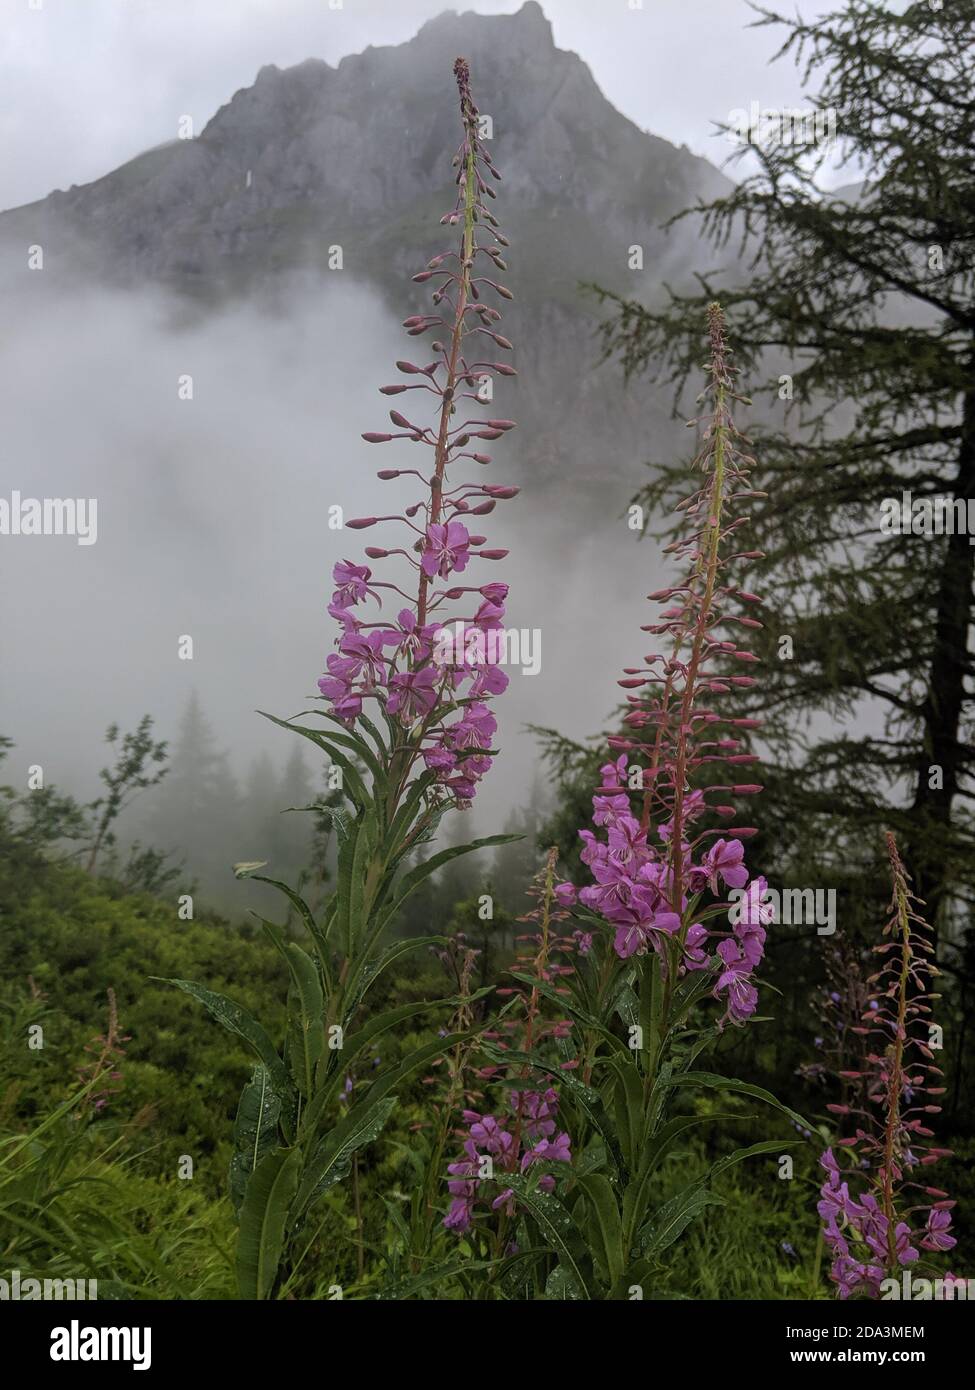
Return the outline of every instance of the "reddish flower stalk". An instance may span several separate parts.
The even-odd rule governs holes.
[[[738,815],[730,800],[759,793],[761,786],[736,780],[743,768],[757,761],[738,736],[758,721],[725,715],[716,708],[723,696],[756,683],[733,667],[759,660],[729,633],[762,626],[756,618],[730,609],[761,602],[728,577],[729,567],[762,558],[759,552],[733,548],[746,519],[731,504],[758,495],[747,487],[750,459],[731,413],[732,402],[745,400],[735,390],[736,369],[730,365],[722,309],[714,303],[708,309],[709,379],[704,394],[712,403],[695,467],[705,474],[703,484],[681,504],[688,532],[666,548],[689,566],[685,581],[648,596],[666,605],[658,620],[642,630],[670,638],[670,654],[652,653],[618,683],[628,692],[627,733],[609,740],[619,758],[602,769],[603,781],[594,798],[594,824],[608,829],[605,845],[586,829],[580,832],[586,844],[582,854],[597,883],[581,890],[580,901],[616,926],[615,950],[624,958],[653,947],[663,959],[667,1000],[677,972],[709,967],[703,947],[710,934],[694,916],[703,889],[744,888],[748,882],[742,840],[756,833],[754,826],[731,827],[725,840],[718,829],[691,829],[706,812],[727,820]],[[765,880],[751,881],[733,933],[720,941],[718,951],[723,967],[715,992],[727,995],[729,1017],[738,1023],[753,1013],[758,995],[749,978],[762,955],[768,913],[764,906]],[[726,782],[709,780],[717,768],[726,769]],[[637,797],[638,819],[630,802]]]
[[[518,487],[467,482],[450,485],[449,469],[463,458],[484,466],[492,462],[475,441],[499,439],[514,427],[514,420],[469,415],[482,402],[481,387],[486,380],[517,375],[512,366],[476,357],[471,344],[510,351],[512,344],[495,329],[502,315],[485,297],[512,300],[512,293],[492,275],[507,269],[500,250],[509,244],[485,201],[495,196],[491,181],[501,178],[482,139],[466,61],[458,58],[455,65],[464,137],[455,157],[457,192],[454,208],[440,219],[442,224],[462,228],[458,248],[435,255],[413,281],[434,281],[433,312],[413,315],[403,321],[410,337],[441,328],[448,336],[431,344],[436,358],[426,366],[400,360],[397,368],[412,381],[379,388],[387,396],[419,391],[436,398],[436,419],[432,425],[394,408],[389,417],[397,432],[366,432],[365,441],[379,444],[402,438],[431,450],[433,470],[428,478],[415,468],[379,470],[381,481],[409,475],[425,481],[428,495],[399,514],[351,519],[345,524],[354,531],[382,522],[400,524],[411,534],[403,547],[366,547],[369,560],[404,559],[416,573],[415,602],[399,583],[374,579],[371,568],[346,561],[334,566],[336,589],[329,610],[343,628],[319,687],[338,717],[352,726],[363,714],[363,701],[374,699],[405,731],[397,740],[393,803],[406,784],[419,758],[458,805],[468,804],[491,761],[490,744],[497,725],[484,702],[507,687],[497,643],[508,590],[506,584],[434,586],[466,570],[472,559],[500,561],[508,551],[488,548],[485,535],[472,534],[465,523],[493,512],[498,502],[518,495]],[[353,611],[361,602],[379,599],[385,588],[413,603],[399,612],[395,624],[361,621]],[[470,594],[479,596],[474,613],[446,616],[445,606]],[[462,719],[448,726],[444,717],[461,709]]]
[[[462,1234],[469,1228],[480,1194],[480,1179],[488,1175],[504,1183],[504,1175],[524,1173],[536,1162],[572,1163],[568,1133],[557,1133],[559,1094],[551,1084],[543,1091],[528,1089],[533,1059],[545,1043],[569,1037],[572,1023],[567,1018],[547,1019],[540,984],[554,986],[575,968],[570,962],[577,953],[586,954],[589,945],[579,932],[568,938],[553,930],[568,915],[560,908],[555,888],[556,849],[551,850],[530,894],[537,899],[536,907],[521,920],[537,924],[538,931],[518,937],[520,949],[513,968],[518,984],[497,990],[499,998],[513,999],[519,1007],[516,1016],[504,1018],[497,1029],[483,1035],[498,1063],[481,1069],[483,1079],[496,1082],[507,1071],[507,1098],[510,1115],[484,1114],[469,1108],[462,1113],[467,1129],[459,1132],[464,1157],[448,1167],[452,1202],[443,1225]],[[490,1205],[510,1218],[514,1213],[517,1199],[511,1187],[503,1187]],[[546,1172],[539,1180],[539,1189],[551,1193],[556,1179]],[[570,1070],[578,1064],[572,1059],[560,1061],[560,1068]],[[501,1060],[514,1044],[515,1054],[508,1064]]]
[[[935,1065],[928,1039],[932,976],[938,975],[925,923],[892,834],[885,838],[892,881],[891,914],[883,930],[888,940],[873,948],[884,959],[881,969],[866,982],[872,994],[862,1020],[862,1033],[869,1043],[865,1071],[844,1072],[844,1078],[863,1083],[864,1101],[860,1106],[832,1106],[834,1112],[851,1115],[857,1125],[854,1136],[837,1142],[857,1159],[860,1167],[843,1171],[829,1149],[820,1161],[827,1174],[818,1208],[825,1222],[824,1237],[834,1256],[831,1276],[842,1298],[857,1292],[879,1297],[881,1281],[919,1259],[919,1250],[946,1251],[956,1243],[949,1233],[953,1203],[944,1191],[906,1177],[950,1153],[930,1143],[934,1136],[926,1117],[940,1113],[942,1071]],[[929,1200],[905,1208],[903,1199],[914,1190]],[[850,1193],[850,1182],[859,1177],[863,1186],[858,1200]]]
[[[130,1035],[120,1034],[115,990],[110,987],[107,991],[108,999],[108,1025],[104,1035],[99,1035],[86,1045],[83,1051],[95,1055],[93,1061],[79,1068],[79,1079],[87,1086],[99,1087],[90,1091],[86,1098],[94,1110],[101,1111],[106,1107],[112,1095],[121,1090],[122,1075],[118,1067],[124,1055],[124,1044],[131,1040]]]

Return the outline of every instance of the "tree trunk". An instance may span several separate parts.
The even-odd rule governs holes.
[[[951,814],[962,765],[962,752],[959,745],[965,698],[965,668],[970,659],[968,648],[973,580],[975,573],[975,548],[964,528],[948,536],[937,598],[934,645],[927,693],[922,710],[922,750],[912,817],[915,827],[908,865],[914,879],[914,891],[926,903],[925,914],[937,944],[938,929],[948,895],[951,851]],[[975,387],[965,393],[958,470],[953,491],[954,499],[975,499]],[[932,769],[941,769],[940,784],[932,787]]]

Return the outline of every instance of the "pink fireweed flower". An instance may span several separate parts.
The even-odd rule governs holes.
[[[397,614],[397,627],[380,631],[381,645],[395,647],[394,659],[400,657],[415,664],[422,663],[431,653],[431,635],[429,630],[420,630],[414,611],[404,608]]]
[[[437,702],[438,673],[434,667],[426,666],[417,671],[407,671],[393,674],[389,683],[390,692],[387,702],[387,710],[392,714],[397,714],[406,723],[410,723],[433,710]]]
[[[379,388],[386,397],[395,395],[403,408],[388,411],[393,429],[368,431],[362,436],[370,446],[398,444],[402,439],[431,452],[430,468],[381,469],[377,475],[385,482],[409,474],[425,482],[427,493],[400,515],[363,517],[347,524],[357,530],[382,525],[398,528],[384,546],[367,546],[369,560],[405,568],[407,573],[379,579],[370,568],[345,559],[336,564],[329,612],[339,626],[338,662],[330,655],[318,688],[335,716],[350,726],[365,716],[364,701],[376,702],[405,728],[398,755],[408,774],[435,773],[432,798],[467,806],[491,763],[489,738],[474,732],[469,714],[456,731],[444,733],[443,723],[461,701],[482,702],[502,693],[509,682],[496,659],[459,660],[446,674],[434,651],[438,632],[458,621],[484,639],[501,627],[508,587],[502,580],[444,590],[435,585],[507,555],[470,530],[466,521],[486,516],[519,489],[500,483],[467,482],[453,476],[469,459],[481,467],[492,462],[481,442],[504,438],[515,422],[492,414],[479,419],[481,380],[516,376],[515,369],[494,358],[511,350],[511,344],[498,330],[501,313],[491,301],[510,301],[512,293],[496,279],[506,268],[501,252],[508,244],[489,205],[499,174],[482,136],[465,59],[455,63],[463,136],[455,158],[457,198],[440,223],[457,230],[455,248],[437,255],[413,279],[433,289],[431,312],[409,315],[403,325],[415,340],[433,332],[432,362],[400,361],[396,364],[405,381]],[[380,604],[384,590],[406,598],[413,584],[416,603],[398,612],[395,626],[370,620],[368,607]],[[448,612],[458,602],[469,609]],[[422,404],[434,406],[431,419]]]
[[[428,527],[426,535],[427,544],[421,559],[421,567],[424,574],[431,579],[435,574],[446,579],[452,571],[461,572],[467,567],[470,556],[469,550],[470,536],[465,526],[458,522],[451,522],[447,524],[433,524]]]
[[[744,848],[739,840],[726,841],[719,838],[705,856],[702,867],[706,874],[712,892],[716,894],[719,890],[718,878],[729,888],[741,888],[748,882],[748,871],[743,862]]]
[[[920,1243],[926,1250],[946,1251],[954,1247],[957,1241],[949,1232],[952,1218],[949,1210],[933,1208],[929,1211],[924,1235]]]
[[[570,1136],[564,1132],[555,1134],[559,1094],[551,1087],[544,1091],[510,1091],[508,1101],[514,1118],[484,1115],[464,1110],[464,1119],[468,1126],[467,1137],[463,1144],[464,1160],[448,1165],[448,1189],[453,1199],[443,1222],[444,1227],[461,1234],[470,1228],[485,1172],[490,1172],[495,1181],[504,1181],[504,1174],[522,1173],[538,1162],[572,1163]],[[514,1214],[517,1200],[512,1188],[504,1188],[490,1202],[491,1209]],[[542,1191],[552,1192],[556,1184],[552,1174],[544,1174],[537,1184]],[[491,1158],[490,1166],[483,1164],[483,1158]],[[514,1122],[515,1132],[508,1128]]]
[[[332,600],[333,604],[343,608],[359,603],[371,592],[368,582],[371,578],[371,570],[365,566],[357,566],[347,560],[336,564],[333,570],[333,579],[337,587]]]

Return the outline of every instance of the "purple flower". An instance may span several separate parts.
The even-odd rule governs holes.
[[[404,723],[412,723],[417,718],[427,714],[433,709],[437,701],[438,672],[431,664],[417,671],[399,672],[391,677],[387,709],[392,714],[398,714]]]
[[[744,848],[741,841],[717,839],[705,856],[702,867],[706,870],[712,892],[717,894],[719,876],[728,888],[742,888],[748,880],[748,872],[743,862]]]
[[[435,523],[427,527],[426,535],[427,543],[421,558],[421,567],[424,574],[431,578],[436,575],[446,579],[452,572],[462,572],[466,567],[470,558],[469,548],[470,536],[465,526],[458,522],[449,522],[445,524]]]
[[[429,467],[379,469],[383,483],[411,474],[424,482],[424,495],[399,514],[361,517],[346,523],[354,530],[371,528],[381,522],[401,523],[420,540],[409,548],[397,542],[365,547],[366,558],[408,566],[416,583],[415,605],[399,609],[395,624],[362,621],[354,610],[371,599],[381,606],[380,590],[408,596],[401,575],[374,581],[371,568],[344,559],[333,567],[335,588],[328,611],[340,628],[339,651],[330,657],[318,688],[335,715],[352,726],[362,717],[364,696],[378,701],[382,713],[397,716],[409,731],[380,752],[406,769],[406,783],[397,786],[393,799],[407,793],[425,771],[436,773],[437,801],[469,806],[479,779],[492,765],[488,756],[456,756],[491,745],[466,716],[460,729],[445,737],[444,718],[458,707],[452,693],[471,682],[463,703],[502,694],[509,681],[495,654],[509,586],[502,581],[437,590],[433,582],[465,571],[472,560],[502,560],[508,552],[488,547],[487,537],[470,533],[465,522],[518,495],[517,487],[454,478],[453,467],[469,459],[482,466],[491,462],[474,440],[498,438],[515,426],[512,420],[491,418],[454,421],[460,399],[478,400],[463,389],[475,370],[491,379],[518,375],[507,363],[483,360],[484,336],[504,352],[513,345],[497,331],[502,312],[490,301],[512,299],[508,288],[478,271],[487,256],[492,277],[503,269],[499,248],[508,244],[487,203],[492,179],[501,177],[481,136],[466,63],[455,63],[463,136],[457,155],[454,206],[440,221],[457,229],[453,247],[436,255],[414,279],[418,284],[433,280],[431,312],[412,314],[402,324],[413,338],[433,332],[432,361],[423,367],[401,359],[397,371],[414,381],[380,387],[386,397],[420,389],[425,393],[408,412],[388,411],[395,430],[368,431],[361,436],[371,445],[394,445],[403,440],[430,452]],[[429,669],[435,641],[449,630],[477,639],[475,651]],[[448,621],[445,607],[474,594],[475,615]],[[468,304],[468,313],[445,315],[445,305]],[[434,419],[421,419],[423,403],[434,405]],[[478,717],[485,726],[489,717],[482,709]]]
[[[920,1243],[926,1250],[946,1251],[954,1247],[957,1242],[955,1238],[949,1234],[952,1219],[950,1210],[939,1208],[932,1208],[928,1213],[925,1233]]]
[[[371,578],[371,571],[368,567],[355,565],[348,561],[336,562],[333,571],[333,580],[338,587],[333,595],[332,602],[336,607],[343,608],[359,603],[369,592],[368,582]]]
[[[919,1252],[911,1243],[911,1232],[909,1226],[901,1221],[895,1228],[895,1254],[899,1264],[904,1265],[916,1261],[919,1257]],[[951,1239],[951,1244],[956,1243]]]
[[[461,1234],[467,1231],[471,1225],[472,1213],[472,1204],[466,1197],[456,1197],[452,1201],[448,1212],[443,1222],[444,1227]]]
[[[555,1140],[542,1139],[533,1149],[522,1156],[521,1167],[524,1172],[533,1163],[540,1160],[550,1161],[571,1162],[570,1139],[568,1133],[560,1133]]]
[[[571,1162],[569,1134],[559,1133],[555,1138],[558,1093],[552,1086],[543,1091],[511,1091],[507,1100],[518,1121],[524,1152],[519,1155],[516,1149],[516,1137],[506,1128],[507,1120],[469,1110],[462,1112],[469,1129],[469,1137],[464,1143],[465,1159],[448,1166],[448,1189],[454,1199],[443,1222],[445,1227],[461,1233],[469,1229],[481,1180],[478,1176],[480,1149],[491,1154],[497,1174],[523,1172],[537,1161]],[[493,1210],[504,1209],[509,1216],[515,1213],[516,1198],[512,1188],[504,1188],[490,1203]],[[554,1180],[547,1174],[540,1178],[538,1187],[547,1192],[554,1190]]]
[[[698,970],[708,967],[708,957],[703,945],[708,937],[707,929],[700,923],[689,925],[684,944],[684,963],[689,970]]]
[[[379,638],[382,646],[393,646],[397,649],[395,655],[417,664],[427,659],[431,650],[428,632],[420,630],[415,613],[408,609],[402,609],[397,616],[397,627],[380,631]]]
[[[880,1285],[884,1275],[883,1269],[874,1265],[869,1265],[842,1254],[834,1263],[831,1269],[830,1276],[837,1285],[840,1298],[845,1299],[858,1292],[866,1292],[872,1297],[879,1297]]]

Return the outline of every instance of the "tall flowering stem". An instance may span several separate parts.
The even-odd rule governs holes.
[[[931,978],[937,973],[927,929],[892,833],[886,834],[886,845],[892,884],[890,915],[884,929],[885,941],[873,948],[882,958],[881,968],[866,982],[870,995],[858,1029],[867,1046],[864,1069],[842,1072],[842,1079],[858,1083],[858,1103],[833,1104],[828,1109],[854,1126],[853,1136],[839,1139],[837,1146],[855,1160],[856,1166],[842,1167],[830,1147],[820,1159],[826,1175],[818,1208],[824,1222],[824,1240],[834,1256],[830,1275],[841,1299],[854,1295],[880,1297],[883,1282],[920,1261],[920,1251],[943,1252],[955,1246],[950,1230],[952,1202],[947,1193],[913,1177],[950,1152],[935,1146],[927,1117],[940,1113],[939,1097],[945,1092],[930,1044]]]
[[[755,654],[741,647],[739,633],[762,626],[749,610],[761,600],[730,577],[731,568],[762,557],[738,546],[738,533],[748,522],[734,504],[757,495],[748,485],[749,456],[731,413],[732,402],[744,400],[736,391],[721,307],[713,303],[708,310],[708,382],[703,398],[711,402],[694,468],[704,474],[702,484],[681,504],[685,532],[667,548],[688,567],[684,581],[649,596],[665,605],[659,619],[642,630],[668,640],[668,650],[647,655],[642,665],[628,668],[619,684],[629,693],[624,733],[609,740],[617,759],[602,769],[603,782],[593,799],[593,825],[606,828],[606,841],[583,829],[583,858],[596,882],[580,890],[580,901],[615,927],[614,951],[622,960],[654,949],[661,962],[663,998],[658,1020],[665,1029],[676,983],[687,971],[708,970],[706,919],[728,909],[726,904],[698,910],[706,889],[716,896],[722,886],[742,893],[733,930],[718,943],[719,971],[714,993],[726,1001],[728,1019],[740,1024],[755,1011],[758,993],[750,977],[762,958],[767,921],[764,878],[749,879],[742,841],[756,833],[755,827],[698,828],[709,815],[721,821],[737,817],[734,800],[761,792],[759,784],[736,780],[756,760],[740,736],[758,723],[723,712],[723,698],[756,682],[739,668],[757,662]]]
[[[435,359],[425,366],[398,360],[399,373],[418,380],[380,387],[387,397],[415,391],[435,397],[435,420],[424,424],[416,411],[389,410],[396,433],[369,431],[362,438],[375,445],[403,439],[432,451],[432,473],[426,478],[416,469],[382,469],[377,476],[384,482],[413,475],[425,483],[426,495],[400,515],[355,518],[346,524],[353,529],[368,529],[381,521],[405,526],[414,538],[407,547],[366,547],[369,560],[404,559],[414,572],[416,599],[392,624],[360,618],[360,604],[380,601],[383,589],[407,597],[401,584],[373,578],[372,569],[346,561],[335,567],[336,590],[329,610],[340,624],[340,634],[319,687],[337,717],[351,726],[363,721],[365,703],[375,700],[392,734],[388,806],[391,816],[417,768],[426,769],[441,801],[466,806],[491,762],[490,742],[497,725],[486,703],[508,685],[499,663],[499,643],[508,585],[491,581],[476,587],[446,582],[466,571],[472,560],[498,561],[508,552],[487,546],[487,539],[467,526],[517,494],[517,487],[468,481],[454,483],[450,471],[463,459],[484,467],[492,461],[476,441],[497,441],[515,426],[511,419],[473,416],[495,378],[516,375],[510,364],[478,357],[483,348],[510,353],[513,344],[495,328],[503,315],[488,300],[512,300],[512,291],[492,277],[507,269],[501,250],[509,244],[486,204],[500,175],[479,133],[479,115],[471,94],[468,63],[458,58],[455,68],[464,138],[455,156],[457,192],[454,208],[442,216],[441,224],[460,229],[458,247],[435,255],[413,281],[435,283],[432,313],[411,315],[403,322],[410,337],[442,332],[431,344]],[[449,611],[459,600],[469,611]]]
[[[684,565],[682,580],[649,597],[665,605],[657,620],[644,627],[663,647],[623,672],[628,708],[593,799],[592,828],[581,829],[583,863],[591,882],[553,882],[552,897],[577,918],[577,955],[562,979],[536,981],[538,997],[558,1002],[572,1026],[573,1053],[559,1064],[559,1125],[575,1161],[550,1174],[550,1186],[523,1176],[512,1187],[538,1236],[558,1256],[543,1285],[549,1297],[628,1299],[637,1285],[646,1299],[666,1285],[665,1252],[695,1216],[722,1198],[709,1190],[711,1175],[742,1160],[788,1147],[809,1131],[808,1122],[755,1085],[695,1069],[695,1063],[728,1023],[743,1024],[754,1014],[758,995],[752,976],[761,960],[770,916],[764,878],[749,876],[742,843],[756,830],[739,824],[734,803],[760,791],[740,770],[756,761],[743,739],[756,723],[723,709],[728,697],[755,681],[742,671],[757,659],[740,645],[740,634],[760,625],[750,612],[760,600],[737,582],[736,571],[761,556],[742,547],[738,534],[747,522],[738,504],[749,497],[747,443],[731,416],[738,395],[721,308],[712,303],[707,314],[707,412],[697,421],[703,441],[692,465],[700,481],[681,506],[682,530],[668,549]],[[680,1133],[703,1118],[679,1112],[676,1100],[694,1087],[738,1091],[788,1116],[794,1135],[760,1141],[731,1153],[664,1199],[659,1176]],[[548,1078],[553,1065],[537,1051],[510,1059]]]
[[[389,562],[389,575],[348,559],[336,565],[329,611],[340,631],[319,686],[324,708],[306,712],[325,726],[268,718],[308,740],[327,756],[344,804],[315,810],[327,819],[337,844],[336,888],[320,910],[313,910],[293,888],[261,872],[263,864],[238,865],[238,876],[252,876],[282,891],[306,931],[301,944],[282,926],[260,919],[289,971],[288,1022],[281,1048],[242,1006],[190,981],[175,981],[250,1046],[258,1065],[241,1097],[230,1177],[231,1197],[239,1217],[238,1276],[241,1297],[283,1298],[301,1288],[304,1258],[315,1241],[300,1237],[324,1194],[359,1168],[360,1151],[377,1138],[398,1102],[393,1088],[446,1055],[460,1063],[476,1030],[463,984],[460,997],[408,1004],[371,1014],[363,1001],[386,969],[409,951],[442,944],[441,936],[390,941],[390,929],[408,896],[442,865],[462,853],[519,837],[495,836],[451,846],[417,862],[418,851],[434,837],[445,811],[468,806],[492,761],[496,721],[487,702],[506,687],[497,644],[508,590],[504,582],[457,583],[464,572],[507,555],[467,527],[519,489],[455,479],[450,471],[462,461],[490,464],[479,441],[503,438],[514,421],[472,416],[493,378],[515,375],[510,365],[479,359],[471,344],[510,352],[511,343],[495,330],[501,313],[486,301],[513,297],[493,276],[505,269],[500,248],[507,244],[487,204],[499,175],[482,141],[465,60],[455,63],[462,129],[454,207],[440,221],[460,232],[455,249],[438,253],[413,280],[434,283],[433,312],[411,315],[404,324],[411,337],[442,329],[429,364],[397,363],[406,381],[380,387],[386,397],[419,391],[416,409],[389,411],[396,433],[365,433],[369,444],[404,440],[430,450],[431,473],[412,468],[381,470],[379,479],[419,478],[423,495],[401,514],[346,521],[353,532],[383,523],[405,529],[404,543],[366,547],[366,560]],[[383,1033],[439,1006],[454,1023],[394,1065],[383,1066],[375,1048]],[[362,1205],[353,1200],[354,1239],[361,1256],[367,1242]],[[380,611],[385,596],[404,601],[395,618]],[[427,396],[435,402],[432,422],[420,418]]]
[[[578,1064],[568,1055],[572,1024],[564,1014],[553,1018],[545,996],[558,1002],[560,981],[574,972],[576,955],[587,948],[578,936],[563,936],[557,929],[566,916],[555,895],[556,849],[550,851],[531,891],[537,905],[522,920],[535,929],[518,937],[518,953],[511,971],[516,983],[495,991],[503,1006],[498,1022],[484,1032],[480,1046],[489,1061],[478,1073],[485,1084],[503,1084],[506,1090],[505,1102],[490,1113],[469,1108],[462,1112],[465,1127],[459,1133],[463,1156],[448,1167],[451,1202],[443,1223],[448,1230],[466,1235],[489,1186],[490,1211],[500,1213],[495,1239],[496,1253],[503,1253],[509,1224],[519,1210],[518,1198],[528,1184],[524,1176],[538,1168],[537,1191],[550,1195],[557,1186],[549,1165],[568,1167],[572,1158],[569,1135],[559,1124],[560,1092],[550,1084],[532,1083],[532,1071],[544,1067],[549,1075],[572,1070]]]
[[[121,1089],[122,1074],[119,1068],[124,1057],[124,1044],[131,1040],[131,1036],[122,1034],[119,1025],[115,990],[110,987],[107,991],[108,1001],[108,1022],[105,1034],[99,1035],[86,1045],[84,1050],[93,1056],[93,1060],[79,1069],[79,1078],[86,1088],[85,1095],[86,1101],[96,1111],[101,1111],[108,1105],[111,1097]]]

